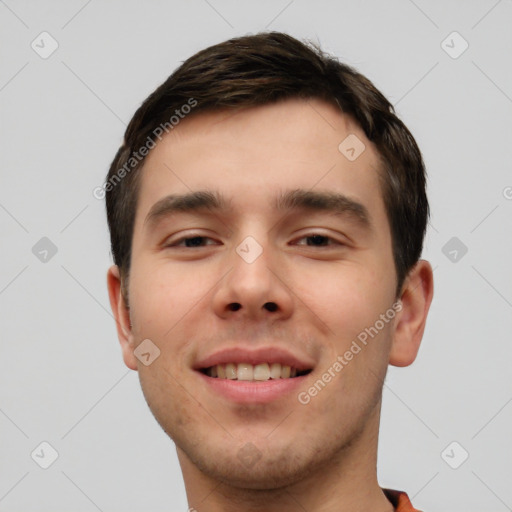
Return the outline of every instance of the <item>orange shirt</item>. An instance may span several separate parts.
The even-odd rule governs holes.
[[[383,492],[394,507],[396,512],[423,512],[414,508],[411,503],[408,496],[405,492],[392,489],[388,489],[382,488]]]

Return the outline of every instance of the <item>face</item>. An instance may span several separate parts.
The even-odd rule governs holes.
[[[390,231],[379,184],[377,150],[352,120],[321,100],[289,100],[280,103],[234,112],[201,113],[185,119],[151,151],[144,166],[134,228],[129,293],[131,329],[123,346],[126,365],[138,370],[144,395],[155,418],[176,444],[181,464],[191,464],[207,475],[237,485],[264,489],[290,482],[334,460],[340,452],[377,429],[381,393],[396,321],[390,312],[395,301],[396,278]],[[214,363],[263,363],[256,368],[259,379],[267,376],[265,362],[278,373],[280,361],[310,372],[294,378],[250,381],[213,378],[199,370]],[[223,200],[220,208],[191,208],[197,203],[163,201],[167,196],[188,194],[204,190]],[[158,358],[146,366],[132,352],[147,338],[161,352]],[[239,378],[250,378],[250,366],[241,364]],[[210,357],[226,349],[238,349],[215,359]],[[323,193],[338,198],[325,203]],[[354,145],[354,134],[365,147]],[[350,135],[352,144],[339,145]]]

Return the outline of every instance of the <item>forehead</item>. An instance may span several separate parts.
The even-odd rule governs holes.
[[[231,203],[233,212],[258,213],[270,212],[276,193],[292,189],[314,190],[319,189],[338,192],[366,205],[372,217],[383,217],[384,211],[378,177],[379,160],[377,151],[357,123],[332,105],[320,100],[295,99],[236,111],[197,112],[182,121],[153,148],[146,158],[141,178],[136,219],[136,231],[154,204],[169,194],[183,194],[205,189],[221,191]],[[353,160],[355,150],[360,154]],[[353,152],[345,153],[353,147]]]

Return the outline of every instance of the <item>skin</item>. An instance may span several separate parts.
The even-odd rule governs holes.
[[[191,366],[219,348],[238,343],[255,348],[273,343],[314,360],[314,369],[301,390],[307,390],[348,349],[361,331],[372,325],[395,303],[396,274],[392,253],[390,229],[377,176],[377,151],[354,121],[324,101],[295,99],[236,112],[197,113],[184,119],[148,155],[143,172],[134,228],[128,310],[122,298],[118,267],[108,269],[107,282],[125,365],[138,372],[145,398],[159,424],[175,443],[190,506],[199,511],[369,511],[388,512],[394,510],[377,483],[376,464],[382,388],[388,365],[408,366],[416,359],[433,293],[432,269],[428,261],[420,260],[408,275],[401,292],[402,310],[358,353],[328,385],[304,406],[293,393],[266,404],[240,405],[212,393]],[[288,216],[269,207],[275,193],[294,188],[338,191],[363,204],[368,210],[372,229],[365,229],[350,216],[336,217],[323,212],[296,212]],[[234,211],[220,215],[178,214],[149,231],[144,221],[152,205],[168,194],[213,189],[232,199]],[[161,355],[147,367],[134,356],[134,349],[147,338],[160,348]],[[337,148],[349,134],[355,134],[367,147],[352,163]],[[250,265],[234,249],[249,235],[261,245],[263,253]],[[246,443],[253,444],[261,458],[249,468],[237,456]],[[199,247],[164,247],[184,237],[207,236]],[[311,233],[332,237],[328,245],[311,243]],[[275,311],[263,306],[268,302],[276,303]]]

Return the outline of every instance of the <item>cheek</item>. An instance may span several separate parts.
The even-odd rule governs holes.
[[[379,317],[391,304],[390,286],[385,277],[381,275],[374,267],[366,263],[354,262],[344,262],[338,265],[331,265],[323,267],[317,262],[316,267],[310,271],[298,272],[294,278],[294,290],[309,308],[313,310],[324,323],[329,326],[332,335],[345,342],[354,338],[364,328],[374,323]]]
[[[205,293],[201,286],[201,282],[190,276],[185,275],[170,264],[158,262],[145,262],[141,261],[133,265],[130,280],[130,296],[133,313],[133,323],[141,332],[162,337],[179,322],[201,298]]]
[[[160,361],[174,374],[182,375],[188,368],[194,344],[203,333],[212,333],[209,323],[212,315],[204,312],[211,298],[211,290],[218,278],[212,268],[204,268],[200,271],[192,265],[185,269],[168,261],[145,261],[141,257],[134,266],[130,284],[131,315],[136,344],[145,339],[151,339],[161,351]]]

